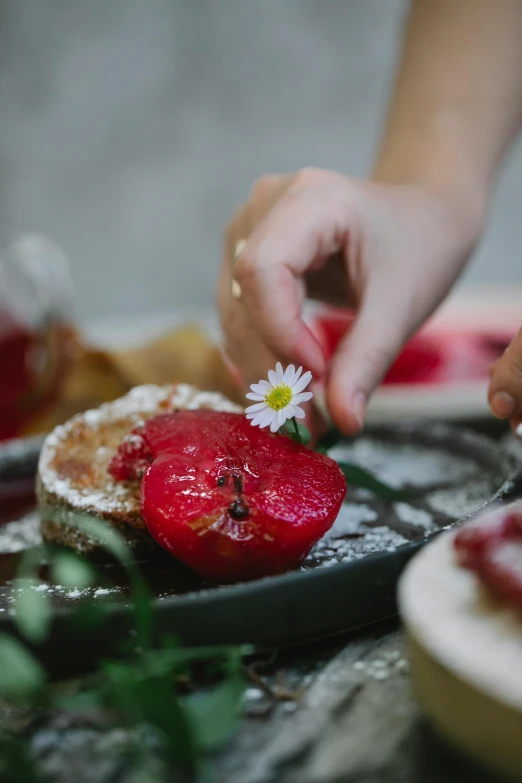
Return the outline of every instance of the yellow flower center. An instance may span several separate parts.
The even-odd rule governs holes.
[[[265,396],[265,401],[270,408],[277,411],[282,409],[290,403],[293,397],[293,395],[291,387],[284,383],[272,388]]]

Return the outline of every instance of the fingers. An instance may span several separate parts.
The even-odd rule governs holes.
[[[317,379],[325,373],[324,355],[318,342],[303,320],[301,310],[305,291],[304,276],[311,269],[316,269],[334,253],[346,250],[347,228],[350,217],[345,198],[339,198],[331,184],[331,174],[328,188],[321,192],[323,183],[320,175],[307,174],[300,177],[255,229],[235,266],[235,275],[242,289],[242,302],[260,338],[271,352],[287,361],[291,360],[310,368]]]
[[[272,347],[267,344],[252,317],[252,311],[242,289],[241,299],[234,299],[231,295],[231,263],[237,242],[251,236],[252,230],[270,214],[274,205],[295,181],[295,175],[265,176],[255,184],[251,192],[249,201],[239,209],[230,224],[226,233],[223,264],[218,294],[218,303],[224,338],[224,357],[230,372],[239,388],[245,391],[251,383],[257,382],[268,375],[268,370],[273,368],[278,360],[285,362],[287,357],[275,352]],[[306,412],[306,425],[316,437],[324,428],[324,422],[312,403],[304,403],[303,407]],[[305,294],[304,279],[296,276],[294,293],[297,299],[299,313]],[[237,263],[233,272],[237,280]]]
[[[231,295],[231,267],[237,242],[248,238],[253,228],[268,214],[274,203],[291,184],[295,175],[268,175],[261,178],[254,184],[248,201],[238,209],[227,229],[225,235],[223,258],[217,301],[224,341],[224,353],[228,360],[228,365],[236,384],[240,385],[243,391],[274,367],[278,357],[268,350],[258,335],[242,299],[234,299]]]
[[[390,282],[387,286],[384,281],[369,286],[354,324],[337,349],[330,372],[327,385],[328,407],[337,426],[346,434],[356,434],[363,426],[368,399],[380,382],[404,343],[415,328],[408,306],[408,296],[404,288]]]
[[[522,327],[504,353],[496,362],[491,369],[491,376],[488,395],[488,400],[493,414],[499,419],[510,419],[518,421],[522,418]]]

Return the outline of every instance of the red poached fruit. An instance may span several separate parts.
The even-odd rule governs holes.
[[[269,433],[251,425],[243,415],[206,410],[182,411],[155,416],[123,441],[109,468],[115,480],[141,479],[141,512],[149,532],[159,544],[206,579],[222,582],[251,579],[292,569],[298,565],[333,524],[346,494],[346,480],[335,460],[309,450],[283,435]]]
[[[507,600],[522,610],[522,503],[518,502],[503,509],[499,509],[485,515],[483,519],[465,526],[455,537],[455,548],[459,564],[475,572],[483,583],[497,595]]]

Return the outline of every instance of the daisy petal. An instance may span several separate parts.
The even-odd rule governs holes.
[[[297,404],[308,401],[308,400],[312,399],[314,393],[310,392],[303,392],[294,395],[292,400],[292,404]]]
[[[306,418],[305,417],[305,413],[300,407],[296,406],[294,406],[294,414],[295,418],[302,419]]]
[[[268,374],[268,378],[271,386],[276,386],[278,383],[278,378],[276,372],[273,370],[269,370]]]
[[[268,422],[265,421],[266,417],[266,413],[265,411],[261,411],[254,415],[254,416],[251,422],[252,426],[258,426],[262,429]]]
[[[293,390],[294,394],[301,393],[310,382],[312,378],[312,372],[308,371],[303,374],[301,378],[293,385]]]
[[[270,429],[272,433],[276,433],[279,428],[278,419],[277,414],[272,421],[270,425]]]
[[[278,384],[283,382],[284,372],[282,366],[280,362],[277,362],[276,367],[276,372],[278,380]]]
[[[277,417],[278,421],[278,428],[282,427],[283,426],[285,422],[287,417],[286,414],[286,408],[284,408],[280,410],[279,409]]]
[[[295,366],[291,363],[286,369],[284,373],[283,380],[284,383],[290,386],[293,384],[295,376]]]
[[[260,428],[264,428],[266,426],[270,424],[276,413],[270,408],[266,408],[264,411],[260,411],[256,416],[255,422]]]
[[[294,377],[292,386],[294,384],[295,384],[301,375],[303,368],[301,365],[296,371]]]
[[[251,391],[257,394],[265,395],[267,390],[270,388],[270,384],[266,381],[261,381],[256,384],[252,384],[250,387]]]
[[[264,395],[251,392],[250,392],[246,394],[246,398],[251,400],[258,401],[258,402],[264,400]]]
[[[265,419],[266,423],[270,423],[275,419],[277,418],[277,412],[271,409],[268,409],[265,415]]]
[[[256,404],[251,406],[250,406],[245,409],[245,413],[248,414],[246,415],[255,413],[257,411],[263,410],[267,407],[265,402],[260,402]]]

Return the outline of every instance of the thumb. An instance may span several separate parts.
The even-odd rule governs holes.
[[[521,417],[522,411],[522,327],[516,335],[504,353],[493,365],[488,395],[489,404],[495,417],[513,419]]]
[[[340,343],[333,360],[327,384],[327,399],[329,410],[336,425],[346,434],[355,434],[362,429],[369,397],[378,385],[403,345],[417,326],[412,317],[405,289],[395,283],[390,286],[369,287],[366,293],[353,327]]]

